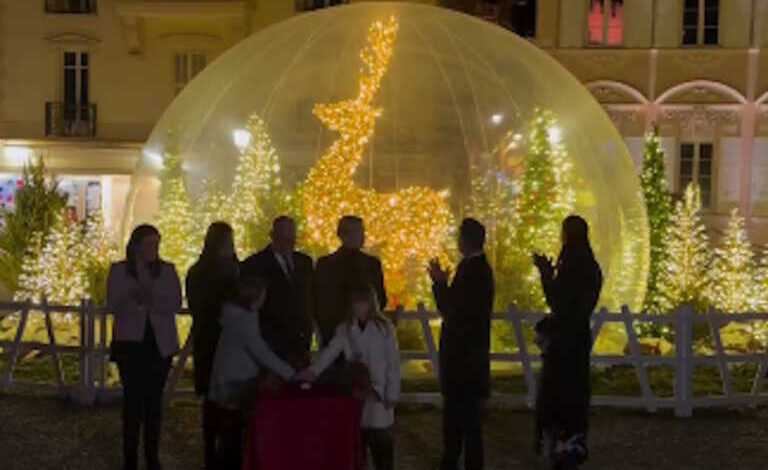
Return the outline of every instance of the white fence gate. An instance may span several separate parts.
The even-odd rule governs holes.
[[[720,328],[730,322],[750,323],[767,321],[768,314],[724,314],[711,311],[706,314],[695,314],[691,308],[685,307],[665,315],[633,314],[625,307],[619,314],[601,310],[592,316],[592,335],[595,340],[605,324],[614,323],[623,325],[627,335],[627,352],[622,355],[592,354],[592,366],[627,365],[633,367],[640,390],[640,396],[593,395],[593,404],[602,406],[643,408],[651,413],[663,408],[673,409],[676,416],[689,417],[695,408],[755,405],[768,401],[768,393],[762,391],[768,367],[768,354],[740,353],[724,350]],[[109,312],[90,303],[73,306],[21,303],[0,303],[0,320],[13,315],[17,326],[13,339],[0,341],[0,346],[6,359],[5,368],[0,379],[0,391],[30,390],[56,393],[69,396],[77,402],[86,404],[107,400],[121,393],[119,388],[109,386],[107,382]],[[534,325],[544,314],[521,312],[512,307],[506,312],[494,314],[493,322],[509,322],[517,344],[516,353],[491,353],[493,363],[516,363],[521,365],[526,391],[522,394],[494,394],[490,401],[503,404],[533,406],[536,394],[536,366],[540,361],[539,354],[530,350],[525,338],[525,325]],[[401,351],[401,360],[428,360],[435,375],[439,369],[438,350],[430,322],[439,319],[439,315],[420,307],[414,312],[396,311],[393,317],[399,322],[419,322],[425,343],[424,351]],[[674,332],[674,352],[667,355],[644,354],[635,332],[636,322],[671,325]],[[22,356],[32,352],[50,356],[54,366],[54,383],[21,379],[14,376]],[[696,396],[693,392],[693,370],[702,365],[718,367],[722,383],[721,394]],[[169,399],[192,396],[192,390],[179,388],[185,368],[190,360],[191,340],[190,335],[176,358],[168,383],[167,395]],[[669,366],[674,372],[674,391],[671,397],[656,396],[649,381],[647,366]],[[757,364],[750,393],[734,393],[729,364]],[[67,345],[57,341],[53,318],[67,314],[70,321],[79,325],[78,345]],[[695,355],[693,332],[695,324],[707,324],[713,340],[714,353],[710,355]],[[25,336],[32,315],[42,316],[45,341],[28,341]],[[440,404],[438,392],[403,393],[402,402]],[[61,355],[76,356],[78,381],[70,384],[65,382]],[[187,310],[178,315],[189,317]]]

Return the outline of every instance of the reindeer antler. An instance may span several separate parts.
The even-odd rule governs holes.
[[[368,30],[367,39],[368,44],[360,51],[360,57],[368,70],[361,70],[360,89],[357,100],[368,105],[373,99],[380,85],[382,78],[386,72],[394,49],[394,44],[398,29],[398,22],[392,15],[386,23],[379,21],[372,24]]]

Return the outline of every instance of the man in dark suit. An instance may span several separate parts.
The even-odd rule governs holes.
[[[347,215],[341,218],[338,224],[337,234],[343,244],[337,251],[318,260],[315,273],[315,317],[324,345],[331,339],[337,326],[346,318],[348,313],[347,294],[358,285],[371,286],[375,291],[381,308],[384,309],[387,303],[381,263],[379,259],[361,251],[365,241],[365,236],[363,220],[359,217]]]
[[[312,296],[313,264],[310,257],[295,250],[296,238],[296,224],[289,216],[280,216],[274,220],[271,235],[271,243],[266,248],[243,261],[240,270],[241,277],[256,276],[265,279],[268,283],[267,296],[260,314],[260,324],[263,337],[277,355],[296,367],[303,366],[309,355],[312,331]]]
[[[444,451],[440,470],[456,470],[460,453],[464,447],[466,470],[481,470],[484,465],[484,457],[482,433],[482,410],[490,392],[490,326],[494,297],[494,280],[492,270],[483,251],[485,239],[485,229],[477,220],[467,218],[462,221],[458,244],[462,258],[452,283],[448,283],[449,273],[434,259],[430,264],[429,273],[433,283],[433,291],[438,309],[443,317],[439,356],[441,390],[444,397],[443,422]]]

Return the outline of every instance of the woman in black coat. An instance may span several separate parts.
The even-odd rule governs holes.
[[[537,324],[536,328],[542,347],[543,362],[536,406],[537,448],[552,458],[554,469],[576,469],[587,457],[586,435],[591,394],[590,379],[590,354],[592,345],[590,317],[597,304],[602,284],[602,272],[593,254],[588,237],[588,226],[585,220],[577,216],[569,216],[562,224],[562,250],[554,267],[550,259],[540,255],[534,255],[534,261],[540,273],[543,291],[552,314]]]
[[[215,469],[216,442],[215,405],[207,398],[212,365],[221,329],[219,321],[223,303],[234,298],[239,270],[239,263],[235,253],[232,228],[228,224],[221,222],[214,222],[207,230],[203,250],[198,260],[191,268],[186,279],[186,291],[188,303],[193,319],[192,327],[195,389],[196,393],[204,398],[202,416],[205,462],[206,469]]]

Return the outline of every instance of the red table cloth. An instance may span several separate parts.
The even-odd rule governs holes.
[[[363,462],[359,429],[361,406],[356,399],[325,392],[291,390],[274,397],[263,397],[252,411],[247,436],[246,448],[243,470],[363,470]]]

